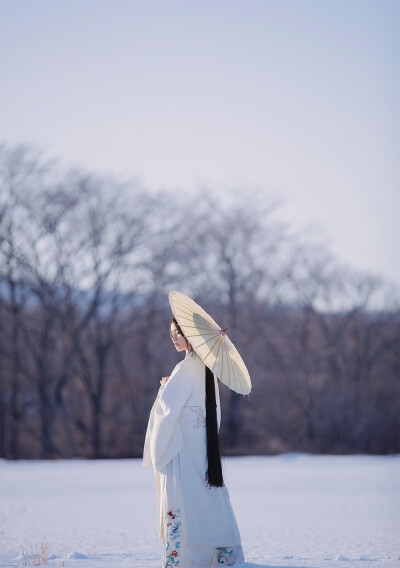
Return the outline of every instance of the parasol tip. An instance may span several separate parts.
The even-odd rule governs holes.
[[[221,329],[219,333],[224,336],[227,334],[228,328],[223,328],[225,329]]]

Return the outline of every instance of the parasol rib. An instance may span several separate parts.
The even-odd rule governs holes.
[[[205,362],[205,361],[209,356],[211,354],[214,347],[218,341],[218,338],[217,338],[213,345],[210,349],[209,352],[205,358],[203,358],[203,362]],[[207,343],[206,341],[205,343]]]
[[[230,369],[229,375],[230,379],[230,382],[235,383],[235,385],[233,386],[237,387],[236,386],[235,375],[233,367],[233,362],[232,357],[229,357],[228,360],[228,369]]]
[[[195,338],[207,336],[212,336],[208,338],[210,339],[214,339],[213,338],[218,336],[220,334],[215,334],[215,332],[211,333],[212,332],[207,333],[203,333],[200,337],[198,334],[193,335],[185,334],[185,337],[188,338]],[[208,339],[206,342],[207,343]],[[202,345],[201,343],[200,345]]]

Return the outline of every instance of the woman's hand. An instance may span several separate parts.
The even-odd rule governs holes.
[[[165,385],[169,379],[171,377],[169,376],[165,376],[167,377],[162,377],[161,381],[160,379],[160,384],[163,385]]]

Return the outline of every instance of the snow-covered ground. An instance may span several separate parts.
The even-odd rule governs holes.
[[[241,533],[247,568],[287,567],[322,568],[363,568],[367,567],[392,568],[400,566],[400,456],[379,457],[363,456],[312,456],[301,454],[288,454],[275,457],[228,458],[224,460],[225,477]],[[80,460],[45,462],[6,462],[0,459],[0,567],[22,566],[21,550],[39,545],[45,537],[48,546],[49,566],[71,568],[148,568],[160,566],[161,550],[156,531],[156,506],[152,472],[148,469],[142,469],[140,460],[110,460],[94,461]]]

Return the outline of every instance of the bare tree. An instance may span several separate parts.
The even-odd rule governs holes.
[[[0,230],[0,242],[1,268],[0,278],[3,286],[2,301],[4,316],[2,330],[2,344],[8,344],[9,348],[3,350],[3,360],[8,359],[9,369],[10,393],[8,400],[11,422],[9,429],[11,434],[8,451],[6,453],[4,437],[2,444],[3,452],[13,457],[20,457],[19,443],[21,424],[27,407],[31,402],[31,398],[21,391],[22,374],[29,375],[30,371],[26,363],[26,355],[21,336],[27,334],[26,322],[22,316],[28,302],[29,288],[24,278],[21,261],[25,244],[25,225],[30,221],[30,213],[25,206],[25,198],[29,191],[37,188],[49,167],[47,163],[42,164],[35,153],[25,146],[19,146],[11,150],[2,145],[0,152],[1,219]],[[1,418],[5,421],[6,411],[5,407]]]
[[[248,308],[269,295],[277,284],[274,263],[281,253],[287,239],[285,226],[274,218],[278,203],[258,192],[245,196],[239,194],[228,204],[219,202],[210,195],[203,197],[204,205],[202,209],[193,212],[190,224],[191,228],[189,267],[192,273],[192,289],[203,305],[211,310],[225,327],[229,327],[229,335],[239,348],[245,347],[250,338],[245,336],[241,331],[248,320]],[[235,451],[239,441],[239,434],[243,427],[239,428],[241,397],[232,392],[229,396],[229,408],[226,426],[225,444],[230,451]]]
[[[399,452],[400,346],[400,316],[398,293],[379,280],[341,266],[314,237],[307,237],[278,221],[276,202],[259,194],[238,194],[224,203],[210,192],[179,201],[168,195],[146,193],[138,183],[123,183],[79,171],[65,171],[27,147],[0,148],[0,453],[5,457],[100,456],[140,455],[149,411],[161,376],[169,372],[177,357],[167,338],[170,315],[166,292],[177,288],[193,296],[225,327],[247,363],[255,389],[246,401],[222,388],[223,403],[229,412],[221,431],[228,453],[273,453],[292,450],[319,452]]]

